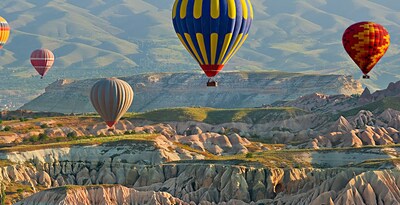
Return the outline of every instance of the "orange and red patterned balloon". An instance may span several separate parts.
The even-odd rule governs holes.
[[[6,20],[2,17],[0,15],[0,49],[2,48],[7,41],[9,37],[10,33],[10,27]]]
[[[370,72],[373,68],[383,56],[386,52],[390,44],[390,36],[387,30],[383,26],[373,22],[359,22],[348,27],[344,33],[342,39],[343,45],[346,51],[353,60],[358,66],[365,75]]]

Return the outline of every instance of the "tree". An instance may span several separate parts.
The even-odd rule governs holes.
[[[38,140],[41,141],[45,141],[49,139],[48,135],[44,134],[45,133],[40,133],[38,137]]]
[[[5,186],[2,184],[0,184],[1,190],[0,197],[0,201],[1,205],[5,205],[6,194],[5,191]]]

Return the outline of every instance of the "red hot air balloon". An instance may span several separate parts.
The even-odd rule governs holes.
[[[346,51],[353,60],[358,66],[364,74],[363,78],[369,78],[368,74],[383,56],[386,52],[390,44],[390,36],[387,30],[382,26],[376,23],[370,22],[359,22],[348,27],[344,33],[342,39],[343,45]]]
[[[31,53],[30,59],[31,63],[36,70],[41,76],[42,79],[44,75],[45,75],[52,66],[55,58],[53,53],[50,50],[46,49],[37,49]]]

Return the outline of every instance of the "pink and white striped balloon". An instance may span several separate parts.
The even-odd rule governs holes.
[[[31,63],[36,70],[41,76],[41,79],[47,73],[52,66],[55,58],[53,53],[50,50],[46,49],[37,49],[31,53],[30,59]]]

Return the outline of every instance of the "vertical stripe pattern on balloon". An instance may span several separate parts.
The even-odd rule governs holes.
[[[132,87],[126,82],[122,80],[115,78],[106,78],[108,79],[103,79],[95,83],[91,89],[90,98],[92,105],[109,127],[114,126],[119,120],[127,111],[130,107],[133,101],[134,93]]]
[[[244,42],[247,37],[254,16],[252,6],[250,0],[176,0],[174,4],[172,13],[173,25],[179,39],[187,50],[203,69],[207,76],[212,77],[218,74],[218,73],[229,60],[234,55]]]
[[[0,16],[0,48],[2,48],[7,41],[9,37],[10,33],[10,27],[8,23],[4,18]]]

